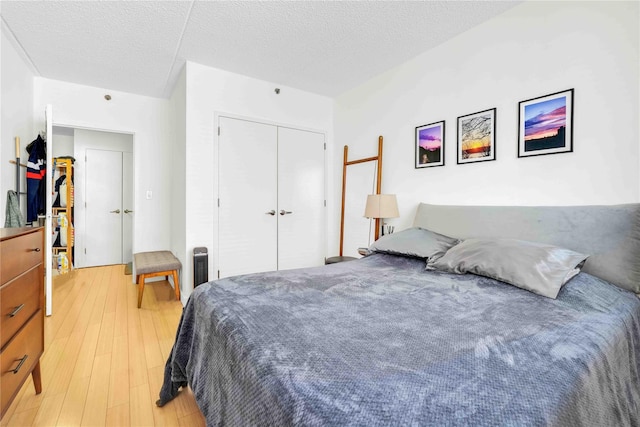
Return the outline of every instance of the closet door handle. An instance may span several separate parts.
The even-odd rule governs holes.
[[[271,210],[267,212],[265,212],[265,214],[273,216],[277,213],[276,212],[275,210]]]
[[[133,210],[131,210],[125,209],[124,212],[125,214],[129,213],[133,213]]]
[[[294,212],[290,211],[280,210],[279,214],[280,212],[280,216],[281,215],[283,216],[288,214],[292,214]]]
[[[114,213],[119,214],[121,212],[120,209],[115,209],[117,210],[110,211],[110,213]]]

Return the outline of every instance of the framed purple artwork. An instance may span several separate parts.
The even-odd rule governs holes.
[[[415,127],[415,168],[423,168],[439,166],[444,166],[445,130],[445,120],[429,124]]]
[[[564,91],[519,102],[519,124],[518,157],[524,157],[569,152],[573,152],[573,108],[574,88]]]

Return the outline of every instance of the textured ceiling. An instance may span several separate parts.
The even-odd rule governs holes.
[[[2,21],[38,74],[43,77],[158,97],[169,96],[176,78],[186,60],[332,97],[337,95],[513,7],[520,1],[196,1],[2,1]]]

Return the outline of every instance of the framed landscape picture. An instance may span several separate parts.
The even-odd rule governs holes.
[[[457,118],[457,163],[462,164],[479,162],[492,160],[496,160],[496,108],[462,116]]]
[[[573,106],[574,88],[564,91],[520,102],[519,107],[519,124],[518,157],[524,157],[569,152],[573,151],[572,131],[573,117]]]
[[[433,123],[416,127],[415,134],[415,168],[422,168],[440,166],[444,166],[445,128],[445,120]]]

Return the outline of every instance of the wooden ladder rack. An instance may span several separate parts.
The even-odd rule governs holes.
[[[357,164],[374,161],[377,161],[376,186],[375,194],[381,194],[382,165],[383,143],[383,137],[379,135],[378,144],[378,156],[370,157],[348,161],[348,146],[344,145],[343,166],[342,196],[340,231],[340,242],[339,255],[343,257],[344,227],[345,205],[346,179],[347,166]],[[379,238],[380,223],[381,219],[377,218],[375,220],[375,241]]]

